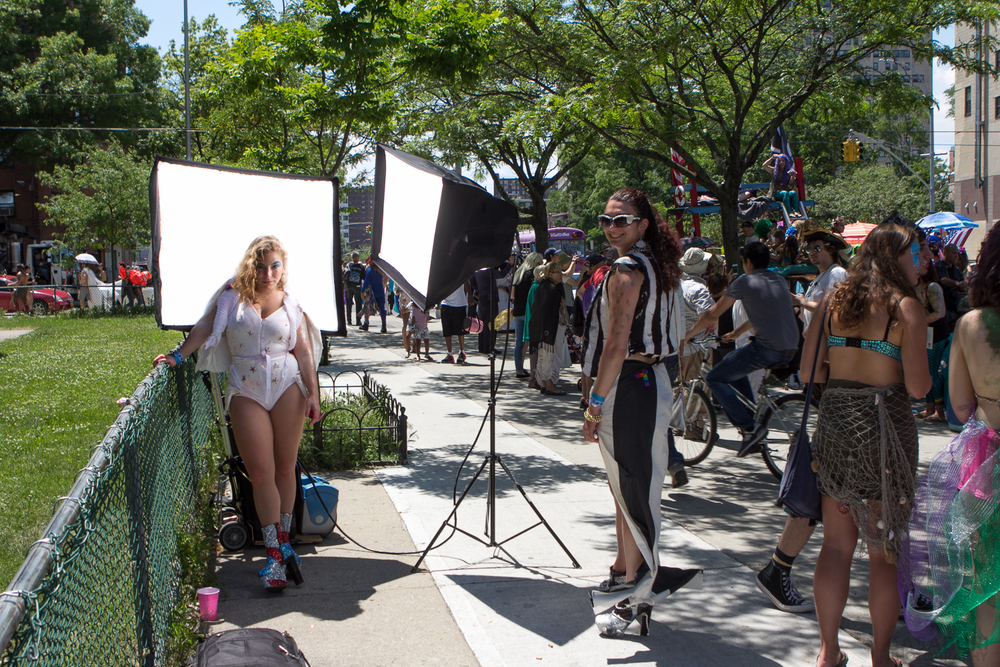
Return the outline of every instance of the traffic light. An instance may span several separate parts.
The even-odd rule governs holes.
[[[848,139],[842,143],[842,160],[850,162],[859,161],[861,154],[861,145],[859,141],[855,139]]]
[[[856,150],[855,152],[856,156],[856,160],[863,160],[863,154],[864,144],[860,142],[856,142]]]

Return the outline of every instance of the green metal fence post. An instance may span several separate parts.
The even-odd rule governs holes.
[[[135,556],[134,578],[133,582],[137,644],[143,652],[141,664],[145,667],[154,667],[156,663],[150,594],[147,545],[140,465],[137,443],[128,443],[128,450],[122,452],[125,458],[125,475],[126,501],[130,518],[129,524],[134,534]]]

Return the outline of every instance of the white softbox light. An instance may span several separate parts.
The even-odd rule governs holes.
[[[188,330],[203,316],[207,303],[222,284],[233,276],[249,244],[260,235],[276,235],[288,252],[286,291],[297,298],[320,331],[346,334],[341,284],[338,185],[336,178],[310,177],[236,169],[166,158],[156,158],[150,180],[150,198],[152,227],[151,262],[154,278],[157,322],[162,328]]]
[[[518,211],[512,204],[492,196],[474,181],[457,175],[425,159],[381,145],[377,146],[372,254],[378,267],[406,292],[421,310],[440,302],[471,277],[477,269],[501,265],[511,254],[518,221]]]

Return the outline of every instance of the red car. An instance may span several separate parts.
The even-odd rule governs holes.
[[[67,310],[73,307],[73,297],[68,293],[60,289],[29,287],[33,298],[32,312],[37,315],[42,315],[52,312]],[[10,311],[27,312],[27,303],[19,302],[15,303],[14,294],[17,288],[13,287],[16,281],[16,276],[0,276],[0,311]]]

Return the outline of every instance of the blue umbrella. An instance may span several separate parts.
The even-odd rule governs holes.
[[[940,230],[950,230],[972,228],[980,226],[968,217],[951,212],[939,212],[924,217],[917,222],[917,226],[925,230],[935,229]]]

